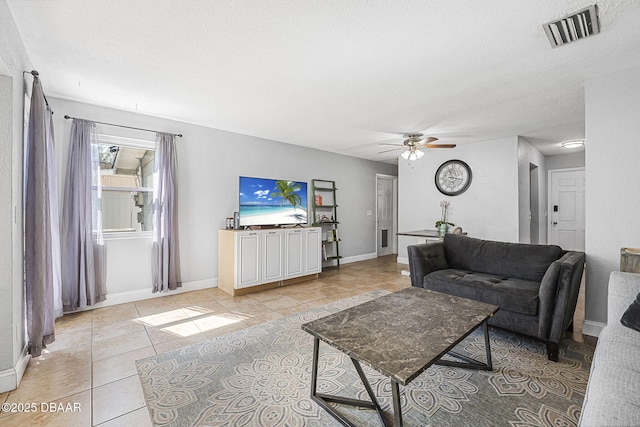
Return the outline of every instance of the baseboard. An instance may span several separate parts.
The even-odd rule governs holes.
[[[152,293],[151,288],[132,291],[116,293],[107,295],[106,300],[86,308],[85,310],[89,310],[138,301],[162,297],[170,295],[174,295],[185,292],[210,288],[214,288],[218,286],[218,279],[215,278],[201,280],[183,283],[182,287],[174,291],[166,292],[160,292]],[[363,254],[354,256],[344,257],[340,259],[340,264],[348,264],[377,258],[377,253],[373,253]],[[408,264],[408,260],[405,262]]]
[[[586,320],[584,320],[582,326],[582,334],[595,337],[598,337],[602,329],[607,325],[604,323],[597,322]]]
[[[218,282],[217,278],[212,278],[203,280],[187,282],[183,283],[181,288],[167,292],[159,292],[153,293],[151,288],[110,294],[106,295],[106,300],[86,308],[85,310],[89,310],[111,306],[121,304],[173,295],[191,291],[218,287]]]
[[[25,346],[15,366],[14,367],[0,372],[0,393],[11,391],[16,389],[20,382],[23,376],[29,362],[31,356],[27,353],[27,349]]]
[[[402,257],[398,256],[397,259],[397,263],[400,264],[404,264],[408,265],[409,263],[408,257]]]
[[[341,264],[345,264],[368,260],[377,258],[377,253],[368,253],[370,254],[365,254],[353,256],[345,257],[341,258],[340,262]]]

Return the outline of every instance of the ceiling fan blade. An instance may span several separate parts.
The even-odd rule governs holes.
[[[395,146],[402,147],[405,145],[403,144],[399,144],[395,143],[397,144],[385,143],[379,143],[378,145]]]
[[[395,148],[393,149],[387,150],[379,152],[376,154],[381,154],[390,152],[395,151],[401,148]]]
[[[425,143],[428,144],[434,142],[438,140],[438,138],[434,137],[428,137],[427,139],[426,137]]]
[[[456,144],[431,144],[429,143],[425,145],[427,149],[428,148],[455,148],[456,146]]]

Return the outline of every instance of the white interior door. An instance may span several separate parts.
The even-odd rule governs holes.
[[[394,232],[394,220],[393,189],[394,177],[377,175],[377,180],[377,245],[377,256],[389,255],[393,253],[395,233]]]
[[[585,170],[581,169],[550,171],[550,175],[549,234],[548,244],[557,244],[565,250],[572,250],[585,251]]]

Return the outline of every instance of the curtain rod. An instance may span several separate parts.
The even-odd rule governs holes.
[[[122,125],[103,122],[97,121],[92,121],[95,123],[111,126],[144,131],[158,133],[167,133],[175,136],[180,137],[184,136],[182,134],[178,134],[153,130],[142,128],[128,126]],[[65,119],[69,119],[88,120],[69,116],[70,115],[65,115],[64,117]]]
[[[39,72],[36,70],[32,70],[30,71],[23,71],[23,76],[28,73],[32,75],[34,78],[39,80]],[[44,88],[43,90],[43,95],[46,105],[50,108],[48,101],[45,94],[44,93]],[[52,115],[53,114],[53,110],[51,110]]]

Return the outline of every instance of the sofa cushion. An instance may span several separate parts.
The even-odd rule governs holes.
[[[640,418],[638,390],[636,385],[640,382],[640,373],[620,367],[607,361],[602,361],[596,356],[593,363],[583,404],[582,412],[579,425],[583,427],[622,426],[637,426]]]
[[[517,278],[523,280],[540,282],[552,262],[560,258],[564,252],[558,245],[542,245],[524,244],[490,241],[472,238],[462,235],[447,234],[444,238],[445,254],[449,268],[479,272],[507,277]]]
[[[640,294],[638,294],[633,302],[629,306],[622,316],[621,321],[622,324],[627,327],[635,330],[640,332]]]
[[[619,367],[627,369],[640,373],[640,333],[630,329],[620,324],[610,324],[601,331],[598,337],[597,346],[595,353],[599,356],[597,360],[613,364]]]
[[[640,395],[637,388],[640,383],[640,334],[619,324],[609,324],[604,328],[599,336],[592,364],[579,425],[583,427],[594,426],[637,426],[640,420]]]
[[[433,272],[425,276],[423,280],[423,287],[427,289],[488,303],[498,305],[503,309],[529,315],[536,315],[538,311],[538,292],[540,284],[536,282],[507,277],[456,269],[446,269]]]

